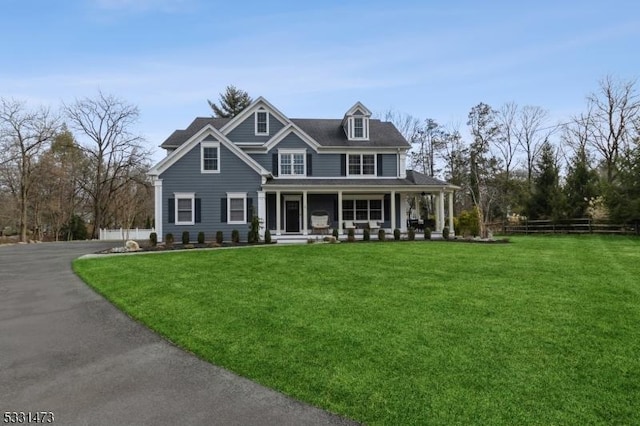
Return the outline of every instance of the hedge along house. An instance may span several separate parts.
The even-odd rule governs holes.
[[[361,227],[374,223],[389,233],[398,228],[405,233],[408,225],[410,198],[419,195],[430,194],[435,197],[436,207],[434,237],[439,236],[446,225],[453,232],[453,192],[457,187],[448,183],[405,168],[406,156],[410,146],[392,123],[371,118],[371,112],[358,101],[341,119],[290,119],[260,96],[253,103],[234,118],[197,118],[184,130],[176,130],[161,145],[168,155],[150,170],[155,186],[155,219],[159,241],[168,233],[179,235],[188,230],[193,239],[201,231],[210,238],[218,231],[223,231],[226,240],[236,228],[245,239],[252,216],[257,215],[263,223],[262,237],[266,226],[275,239],[302,238],[312,232],[311,215],[321,213],[327,216],[329,229],[338,229],[340,235],[346,235],[345,227]]]

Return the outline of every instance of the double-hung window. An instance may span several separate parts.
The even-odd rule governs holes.
[[[218,173],[220,164],[220,146],[218,142],[201,142],[201,173]]]
[[[231,193],[227,193],[227,219],[228,217],[227,224],[246,224],[246,220],[247,194],[243,192],[244,193],[233,193],[229,192]]]
[[[348,154],[348,175],[375,176],[376,172],[376,156],[373,154]]]
[[[269,115],[268,111],[258,110],[255,114],[255,135],[269,135]]]
[[[381,199],[371,199],[360,198],[356,199],[346,199],[342,201],[343,220],[367,221],[373,220],[376,221],[383,221],[383,204]]]
[[[353,137],[359,139],[364,138],[364,127],[363,118],[359,117],[355,117],[353,121]]]
[[[290,150],[279,151],[279,163],[280,165],[279,176],[306,176],[306,151],[302,150],[288,151]]]
[[[175,201],[175,219],[176,217],[175,225],[193,225],[195,222],[195,193],[174,193]]]

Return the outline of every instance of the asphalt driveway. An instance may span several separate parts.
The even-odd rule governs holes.
[[[352,424],[346,420],[289,398],[203,361],[177,348],[125,315],[84,284],[71,270],[70,262],[77,257],[115,244],[95,242],[75,242],[0,246],[0,417],[7,411],[51,411],[57,424],[127,424],[320,425]]]

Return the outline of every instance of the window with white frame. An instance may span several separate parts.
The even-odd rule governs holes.
[[[227,193],[227,224],[246,224],[246,205],[247,193]]]
[[[363,198],[359,199],[343,199],[342,206],[343,216],[343,220],[368,221],[372,220],[377,221],[383,221],[383,206],[382,199],[368,199]]]
[[[255,135],[269,135],[269,115],[268,111],[260,110],[255,112]]]
[[[201,142],[201,173],[218,173],[220,164],[220,146],[218,142]]]
[[[348,118],[347,126],[347,131],[349,140],[369,140],[369,121],[368,117],[362,116],[352,116]]]
[[[279,153],[279,163],[280,167],[279,174],[281,176],[306,176],[306,150],[281,150]]]
[[[376,156],[373,154],[348,154],[348,175],[357,175],[372,176],[376,175]]]
[[[175,201],[175,219],[176,217],[175,225],[193,225],[195,222],[195,193],[174,193]]]

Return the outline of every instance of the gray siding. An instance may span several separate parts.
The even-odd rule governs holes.
[[[314,155],[313,162],[313,176],[318,177],[341,177],[341,154],[321,154],[319,155]]]
[[[261,176],[224,146],[220,145],[220,173],[214,174],[201,174],[200,169],[200,146],[199,144],[159,176],[163,181],[162,195],[163,215],[163,238],[168,233],[173,233],[175,241],[179,242],[183,231],[189,231],[191,240],[196,241],[198,232],[203,231],[207,241],[214,241],[216,231],[223,231],[225,241],[230,241],[233,228],[239,230],[241,240],[246,240],[249,225],[229,225],[225,223],[220,223],[221,215],[221,198],[226,198],[226,192],[247,192],[247,198],[253,198],[253,206],[257,209],[258,200],[256,191],[260,190],[261,184]],[[169,199],[174,197],[174,192],[195,192],[195,197],[201,199],[201,222],[193,225],[177,225],[168,223],[168,213]]]
[[[251,113],[251,115],[225,136],[233,142],[249,142],[262,143],[266,142],[284,127],[284,124],[274,117],[273,114],[269,114],[269,136],[255,136],[255,115]]]
[[[382,164],[383,168],[382,172],[382,176],[389,177],[397,177],[398,160],[396,154],[382,154]]]

